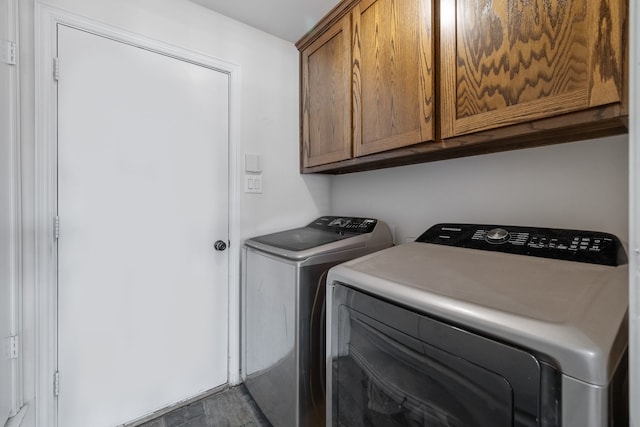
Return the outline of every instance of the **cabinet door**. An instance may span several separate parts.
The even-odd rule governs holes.
[[[442,138],[444,138],[562,114],[621,101],[623,80],[622,17],[623,0],[442,0],[440,12],[441,30],[440,58]]]
[[[303,149],[303,167],[310,167],[352,158],[351,119],[351,84],[350,15],[347,15],[327,31],[302,52],[302,107],[303,133],[302,137]]]
[[[431,0],[364,0],[354,7],[353,50],[353,131],[355,156],[360,156],[432,140],[434,136],[433,103],[433,66],[432,9]]]

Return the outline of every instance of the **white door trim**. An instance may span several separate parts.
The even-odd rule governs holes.
[[[236,384],[240,383],[239,366],[239,270],[240,251],[239,212],[239,183],[237,178],[240,138],[240,69],[238,65],[94,21],[45,4],[40,0],[36,0],[35,9],[35,222],[35,373],[36,389],[35,426],[57,426],[56,400],[53,391],[53,380],[57,364],[57,300],[56,277],[57,254],[54,233],[54,217],[56,212],[57,162],[57,87],[53,77],[54,69],[53,62],[56,52],[56,26],[62,24],[155,52],[226,73],[229,77],[229,242],[229,304],[228,383]]]
[[[22,265],[22,184],[20,118],[20,85],[21,65],[19,59],[15,64],[9,67],[9,110],[8,127],[10,161],[9,206],[8,206],[10,222],[9,235],[9,268],[8,275],[10,290],[10,300],[3,303],[2,309],[9,310],[11,322],[11,336],[18,336],[18,357],[11,360],[11,409],[10,416],[15,418],[20,411],[24,403],[23,388],[23,348],[21,341],[23,337],[22,322],[22,296],[23,288]],[[9,0],[6,3],[7,27],[2,37],[20,46],[19,33],[19,7],[18,0]]]
[[[629,28],[630,32],[629,71],[629,96],[630,100],[629,123],[629,238],[630,245],[629,270],[629,376],[630,427],[640,427],[640,408],[636,403],[640,398],[640,235],[640,126],[638,122],[640,118],[640,58],[640,7],[636,1],[631,1],[629,5],[630,9]]]

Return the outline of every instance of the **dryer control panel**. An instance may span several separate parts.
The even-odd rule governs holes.
[[[420,242],[524,255],[613,266],[627,264],[627,256],[621,243],[617,237],[611,234],[591,231],[513,226],[470,224],[444,223],[435,225],[422,234],[416,241]]]

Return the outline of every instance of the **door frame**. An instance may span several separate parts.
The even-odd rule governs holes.
[[[25,414],[23,390],[23,348],[22,340],[24,336],[22,327],[23,303],[22,295],[23,291],[22,260],[23,237],[22,232],[22,186],[20,110],[21,106],[20,99],[21,61],[16,57],[15,64],[7,64],[8,103],[8,113],[6,134],[9,154],[8,210],[9,216],[8,233],[9,263],[9,270],[2,273],[9,288],[9,300],[0,302],[0,310],[8,310],[10,321],[10,335],[18,339],[16,351],[17,355],[10,359],[10,407],[9,420],[19,420]],[[8,0],[2,4],[6,20],[6,29],[0,34],[0,38],[20,46],[19,31],[19,5],[18,0]],[[0,418],[0,423],[6,421]]]
[[[229,228],[228,303],[228,369],[227,380],[229,384],[240,384],[239,363],[240,346],[239,339],[239,288],[240,254],[239,193],[239,182],[237,178],[240,140],[240,66],[181,47],[140,35],[77,15],[45,4],[43,0],[36,0],[35,9],[35,163],[35,237],[35,425],[57,426],[57,400],[54,394],[53,381],[57,366],[57,247],[55,236],[54,221],[57,210],[57,85],[54,79],[54,59],[57,51],[57,25],[61,24],[194,64],[217,70],[229,75],[229,147],[228,208]]]
[[[640,76],[640,35],[640,5],[632,0],[629,5],[629,101],[630,105],[629,116],[629,362],[629,403],[637,402],[640,397],[640,256],[640,126],[638,122],[640,118],[640,84],[638,80]],[[640,426],[640,406],[630,404],[630,426]]]

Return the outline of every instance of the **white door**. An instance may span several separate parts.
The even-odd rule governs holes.
[[[58,209],[60,236],[58,242],[58,366],[59,374],[58,425],[62,427],[109,427],[123,423],[227,382],[228,302],[228,251],[214,251],[215,240],[228,240],[228,128],[229,80],[228,74],[59,24],[58,29]]]

